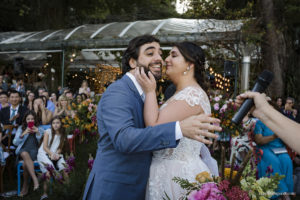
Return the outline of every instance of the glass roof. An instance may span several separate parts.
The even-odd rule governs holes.
[[[58,30],[48,30],[36,32],[4,32],[0,33],[0,53],[5,51],[36,50],[54,49],[59,46],[57,43],[65,44],[65,46],[76,44],[77,47],[84,48],[84,41],[89,49],[90,47],[98,48],[103,47],[103,43],[107,47],[119,47],[124,46],[124,42],[120,43],[112,41],[125,39],[129,41],[129,39],[143,34],[151,34],[156,36],[161,39],[161,37],[178,36],[186,35],[209,34],[213,33],[214,35],[229,32],[239,32],[243,24],[241,20],[217,20],[211,19],[203,20],[170,18],[170,19],[127,22],[120,22],[104,24],[88,24],[68,29]],[[219,40],[221,39],[219,35],[207,37],[211,40]],[[223,39],[237,39],[235,38],[229,38],[227,36]],[[205,40],[205,37],[201,37],[200,40]],[[57,46],[51,45],[53,42]],[[47,45],[42,44],[47,42]]]

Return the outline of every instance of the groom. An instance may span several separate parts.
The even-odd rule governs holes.
[[[201,135],[213,138],[217,137],[213,134],[203,130],[220,131],[219,127],[208,124],[219,120],[204,115],[194,116],[181,121],[167,123],[152,127],[145,128],[143,116],[143,92],[140,86],[134,77],[133,72],[136,67],[143,66],[145,70],[149,70],[158,78],[161,76],[162,64],[161,52],[159,40],[149,35],[142,35],[131,40],[128,47],[124,53],[122,61],[122,65],[123,77],[109,86],[103,95],[99,103],[97,113],[98,128],[100,136],[97,153],[92,170],[87,181],[83,199],[96,200],[143,200],[145,196],[145,190],[148,178],[152,155],[152,151],[167,148],[175,148],[182,137],[188,137],[203,142],[208,143]]]

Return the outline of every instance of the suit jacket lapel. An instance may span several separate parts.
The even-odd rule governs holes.
[[[124,75],[121,80],[125,82],[128,86],[130,89],[130,91],[131,89],[138,100],[139,98],[139,102],[140,100],[142,104],[143,103],[142,99],[136,87],[130,78],[126,75]]]

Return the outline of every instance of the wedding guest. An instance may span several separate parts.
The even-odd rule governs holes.
[[[42,88],[42,87],[38,89],[38,96],[42,96],[44,91],[45,91],[45,88]]]
[[[53,114],[55,109],[55,105],[49,98],[49,92],[46,90],[44,90],[42,94],[42,96],[45,96],[46,97],[46,101],[45,105],[47,109],[51,111]]]
[[[86,101],[84,100],[88,99],[88,96],[84,93],[81,94],[82,98],[82,101]]]
[[[41,200],[43,199],[47,199],[48,198],[47,191],[50,178],[50,174],[48,170],[47,169],[47,165],[52,166],[55,170],[60,171],[62,171],[66,179],[68,177],[67,173],[64,171],[66,163],[63,156],[63,149],[64,145],[66,142],[66,135],[63,127],[62,124],[61,118],[59,116],[55,116],[51,121],[51,129],[46,130],[44,134],[43,141],[43,142],[38,151],[37,159],[39,163],[42,173],[46,174],[47,179],[44,182],[43,187],[44,191]]]
[[[254,118],[250,117],[250,114],[248,114],[243,118],[242,123],[242,132],[237,136],[232,138],[231,141],[231,148],[230,163],[232,162],[234,152],[236,154],[235,158],[235,164],[239,166],[242,164],[243,160],[247,154],[249,150],[250,150],[256,145],[254,141],[252,141],[253,132],[255,127],[256,121]]]
[[[53,103],[56,107],[57,106],[57,102],[58,104],[57,99],[57,94],[53,92],[52,94],[51,92],[51,97],[49,98]]]
[[[296,116],[295,118],[295,112],[293,106],[294,106],[294,102],[295,102],[294,98],[290,97],[287,97],[284,107],[283,109],[282,107],[282,113],[287,117],[293,120],[295,120]]]
[[[268,104],[266,94],[261,94],[257,92],[247,92],[237,96],[235,101],[237,106],[241,105],[246,98],[253,98],[254,100],[255,106],[252,111],[253,116],[257,117],[259,119],[267,126],[281,139],[294,150],[298,153],[300,153],[300,144],[299,146],[300,136],[299,132],[300,128],[300,124],[297,123],[291,120],[280,113],[269,104]]]
[[[23,167],[24,170],[23,175],[23,186],[21,191],[19,195],[20,197],[24,197],[28,192],[29,187],[28,182],[29,175],[33,181],[33,191],[38,190],[39,186],[39,182],[34,170],[34,165],[33,161],[37,159],[39,141],[43,135],[44,131],[39,125],[39,121],[34,111],[30,110],[25,113],[24,118],[22,124],[18,129],[16,133],[16,136],[13,141],[13,144],[17,146],[16,150],[16,154],[18,158],[24,160]]]
[[[0,86],[4,91],[8,91],[8,87],[7,83],[5,83],[3,79],[4,77],[1,73],[0,75]]]
[[[22,95],[20,96],[24,96],[25,94],[25,87],[23,81],[23,79],[21,78],[17,78],[16,83],[11,86],[11,88],[16,90],[17,91]]]
[[[26,106],[29,110],[33,110],[33,100],[35,99],[35,95],[34,92],[29,92],[24,102],[24,106]]]
[[[4,91],[0,93],[0,110],[6,107],[10,106],[10,104],[8,102],[8,96],[7,92],[4,92]]]
[[[258,172],[258,177],[264,177],[268,175],[268,168],[271,166],[273,172],[271,174],[277,173],[280,175],[286,175],[280,182],[276,191],[276,192],[281,193],[293,193],[293,168],[292,161],[282,140],[277,137],[272,130],[269,129],[262,121],[258,120],[255,126],[254,132],[255,134],[255,140],[258,149],[262,150],[263,153],[257,166]],[[281,152],[278,151],[279,148],[285,150]]]
[[[70,103],[73,101],[73,92],[70,90],[66,92],[65,95]]]
[[[39,121],[40,126],[45,130],[49,128],[50,128],[50,122],[52,118],[52,112],[48,110],[45,106],[45,104],[42,98],[43,97],[38,97],[33,100],[33,109],[36,114]]]
[[[283,101],[281,97],[277,97],[276,100],[276,104],[278,108],[278,109],[282,109],[283,105]]]
[[[63,118],[67,116],[72,117],[74,115],[74,111],[71,110],[70,108],[71,108],[68,100],[66,96],[62,95],[61,95],[58,100],[58,105],[55,109],[54,116],[58,116],[63,117]]]
[[[26,107],[21,105],[21,98],[20,93],[14,90],[11,90],[9,94],[9,101],[11,105],[8,107],[2,108],[0,112],[0,122],[4,125],[14,125],[15,128],[13,129],[12,134],[12,139],[15,137],[16,129],[19,125],[21,125],[23,117],[27,109]],[[3,143],[7,146],[8,140],[5,140]]]
[[[77,94],[76,97],[76,104],[78,105],[83,101],[82,94]]]
[[[2,146],[3,145],[2,142],[3,138],[4,140],[3,135],[3,131],[1,125],[0,127],[0,164],[1,166],[5,166],[6,163],[4,153]]]
[[[80,88],[79,89],[79,93],[78,91],[79,94],[83,93],[87,95],[89,98],[90,94],[90,91],[91,93],[89,86],[88,88],[88,84],[87,80],[83,80]]]

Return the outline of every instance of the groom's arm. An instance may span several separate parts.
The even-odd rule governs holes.
[[[138,109],[133,97],[129,96],[128,92],[121,90],[112,91],[107,95],[103,96],[101,100],[101,106],[98,111],[102,114],[102,118],[106,129],[109,135],[116,150],[126,153],[141,152],[157,150],[165,148],[174,148],[177,144],[175,136],[175,122],[172,122],[153,127],[149,127],[145,128],[142,127],[138,128],[136,124],[139,119],[134,119],[134,113]],[[141,118],[143,117],[141,111]]]

